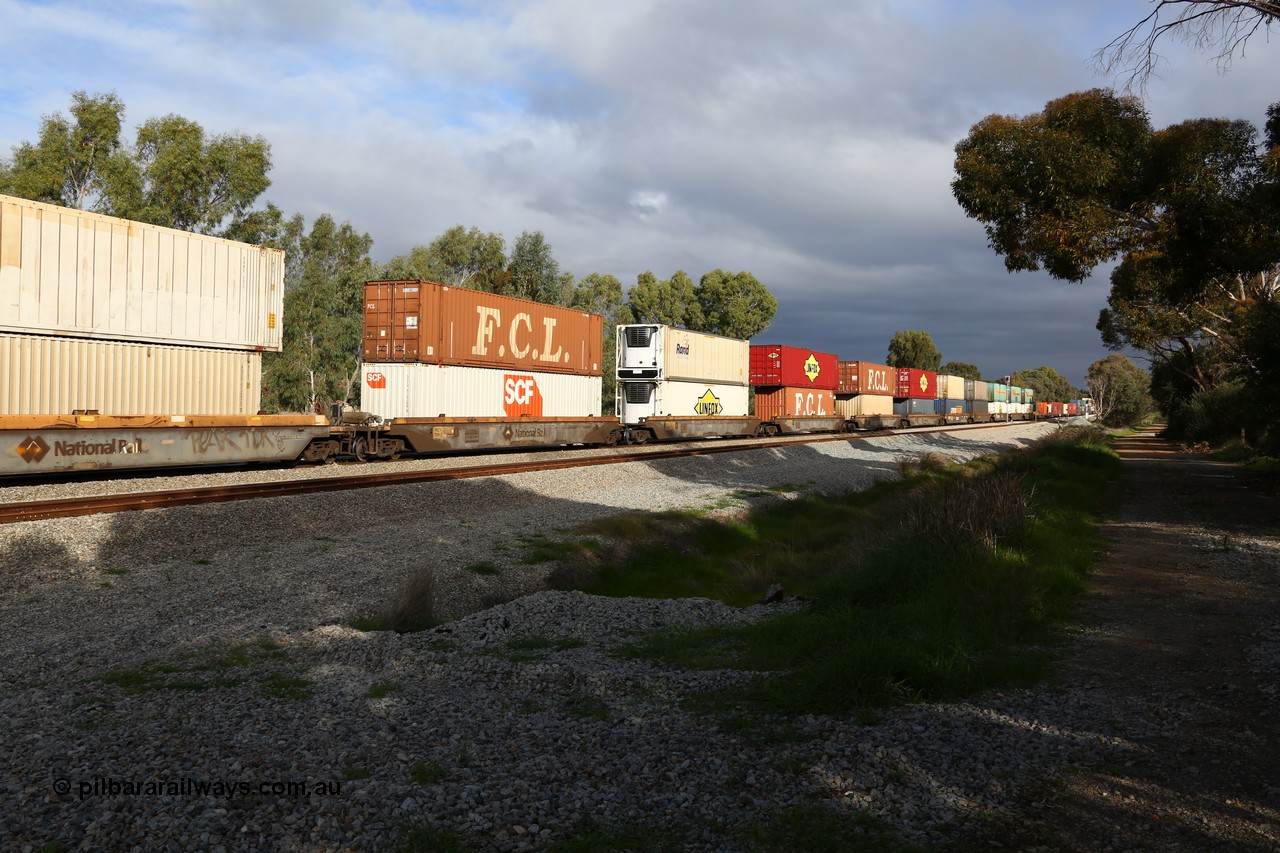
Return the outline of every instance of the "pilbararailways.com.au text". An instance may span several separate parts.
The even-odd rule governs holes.
[[[73,780],[60,778],[54,780],[53,789],[59,795],[77,794],[79,799],[110,797],[201,797],[210,796],[228,799],[251,796],[278,796],[300,798],[341,795],[341,780],[284,780],[255,782],[238,779],[212,780],[192,777],[172,778],[120,778],[104,776],[95,776],[90,779]]]

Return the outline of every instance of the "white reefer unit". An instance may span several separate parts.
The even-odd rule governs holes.
[[[76,411],[95,411],[104,415],[254,415],[260,410],[262,353],[239,350],[172,346],[79,338],[0,333],[0,415],[68,415]]]
[[[664,417],[746,417],[748,413],[748,389],[746,385],[668,380],[655,382],[647,381],[619,382],[617,397],[617,415],[624,424],[638,424],[645,418]]]
[[[597,417],[601,415],[602,377],[408,362],[364,363],[361,382],[361,409],[385,420],[396,418],[508,418]]]
[[[283,301],[284,252],[248,244],[0,195],[0,331],[248,350],[280,351]]]
[[[662,325],[647,324],[617,326],[617,378],[621,381],[666,381],[671,380],[745,386],[749,383],[750,348],[747,341]]]

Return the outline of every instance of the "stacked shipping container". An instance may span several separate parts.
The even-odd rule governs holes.
[[[864,361],[839,361],[838,366],[838,382],[835,406],[838,415],[848,420],[893,415],[893,397],[897,383],[897,370],[886,365]]]
[[[601,415],[603,317],[578,310],[419,280],[371,281],[365,285],[362,409],[383,419],[437,417],[490,418],[593,417]]]
[[[617,415],[624,424],[637,424],[652,417],[744,419],[748,416],[749,345],[746,341],[662,325],[636,324],[618,327],[616,368],[618,381]]]
[[[279,351],[282,341],[284,252],[7,196],[0,196],[0,397],[0,415],[54,415],[84,408],[111,415],[196,414],[252,415],[260,411],[261,351]]]
[[[756,416],[765,421],[772,421],[781,418],[836,418],[835,394],[840,382],[837,356],[796,347],[776,345],[750,345],[750,380],[756,391]]]

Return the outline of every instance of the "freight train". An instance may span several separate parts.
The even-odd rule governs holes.
[[[875,429],[1037,418],[1031,390],[864,362],[790,346],[759,344],[655,324],[617,326],[615,359],[618,390],[615,412],[601,412],[604,357],[603,317],[588,312],[423,281],[376,281],[365,284],[360,410],[298,415],[260,414],[262,352],[282,349],[283,252],[0,195],[0,476],[236,463],[318,463],[346,457],[362,461],[423,454]]]

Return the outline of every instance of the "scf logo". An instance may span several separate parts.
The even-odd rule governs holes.
[[[372,389],[386,389],[386,377],[384,373],[378,372],[370,372],[366,374],[366,384]]]
[[[542,415],[542,397],[536,379],[531,375],[504,375],[503,396],[503,407],[507,417],[531,416],[538,417]]]

